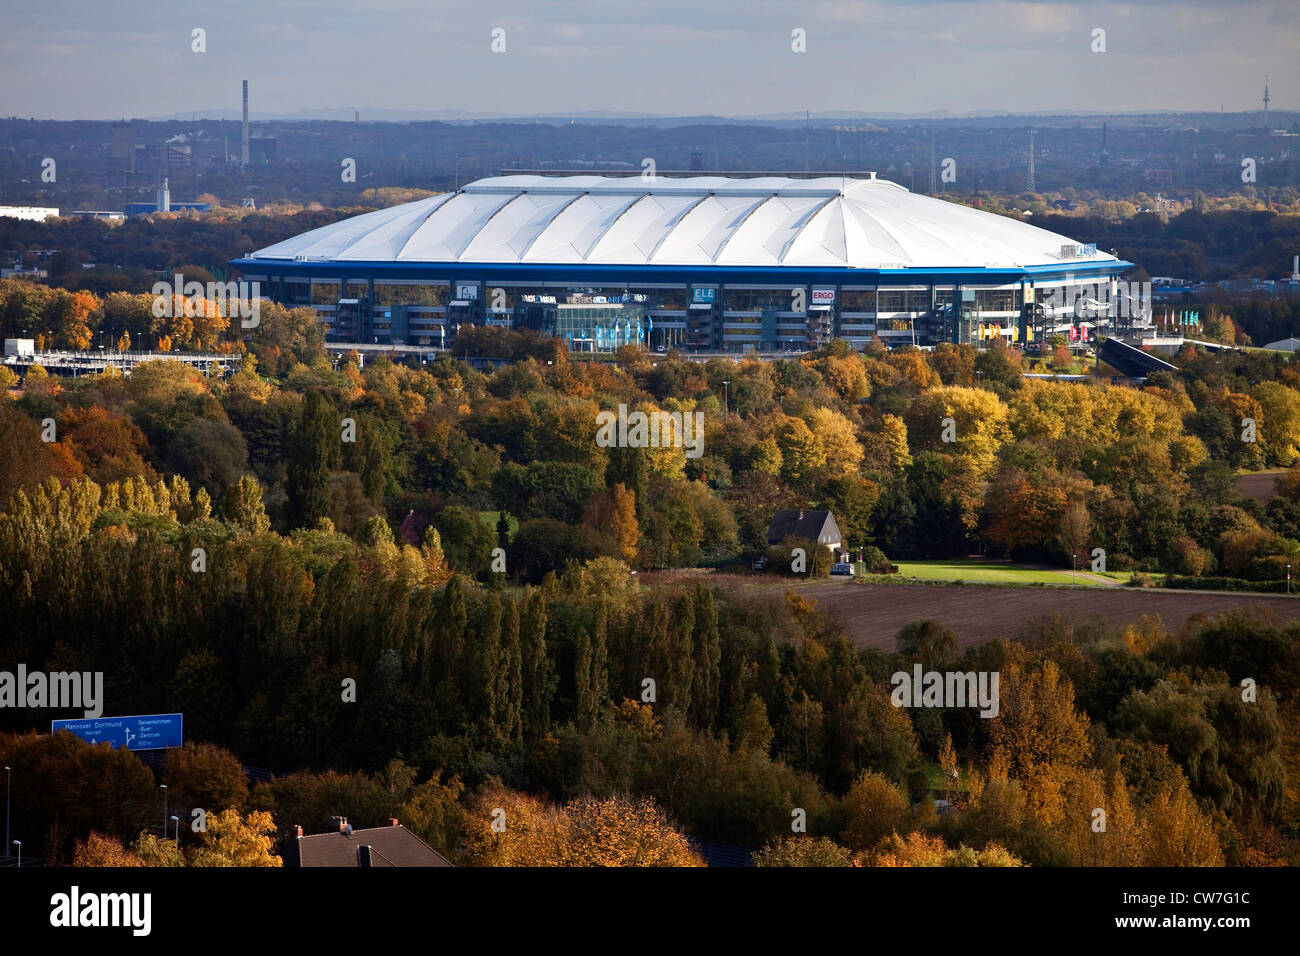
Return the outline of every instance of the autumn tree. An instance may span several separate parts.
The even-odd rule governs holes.
[[[753,857],[752,864],[757,867],[849,867],[853,865],[850,851],[827,837],[789,836],[769,843]]]
[[[912,805],[902,789],[882,775],[869,771],[863,771],[843,799],[844,822],[843,840],[851,850],[864,850],[874,846],[888,835],[901,829]]]
[[[559,808],[532,797],[493,787],[481,795],[465,821],[466,856],[471,865],[508,866],[700,866],[704,864],[652,800],[613,797],[599,800],[584,796]]]
[[[1059,665],[1048,659],[1039,667],[1028,669],[1014,663],[1000,671],[999,715],[990,721],[989,738],[992,766],[1006,768],[1009,777],[1023,782],[1028,795],[1030,812],[1051,823],[1060,805],[1060,794],[1068,771],[1085,763],[1092,751],[1088,735],[1089,717],[1075,710],[1073,685],[1062,677]]]
[[[177,807],[184,809],[202,808],[210,812],[227,809],[242,809],[248,795],[248,789],[242,765],[236,757],[226,749],[211,744],[186,741],[183,747],[168,749],[165,753],[162,776],[169,789],[169,795]]]
[[[201,845],[188,853],[188,865],[203,867],[279,867],[283,865],[282,859],[271,852],[274,842],[275,824],[270,814],[264,811],[254,811],[242,816],[238,810],[231,808],[207,816],[207,829],[201,834]]]
[[[139,867],[145,865],[141,857],[125,848],[119,840],[92,831],[84,842],[78,841],[75,851],[72,865],[78,867]]]
[[[1066,555],[1072,558],[1083,557],[1086,561],[1091,553],[1089,548],[1092,523],[1086,504],[1076,499],[1067,505],[1061,517],[1057,534],[1057,541]]]
[[[142,865],[148,867],[182,867],[188,865],[185,856],[177,844],[171,840],[163,838],[157,834],[142,832],[131,847],[131,852],[142,861]]]
[[[1221,848],[1210,821],[1202,814],[1190,792],[1184,787],[1162,789],[1148,804],[1142,815],[1141,832],[1143,856],[1142,866],[1188,867],[1193,866],[1222,866],[1224,862]]]
[[[1007,406],[998,396],[984,389],[956,386],[948,386],[929,390],[912,403],[907,413],[908,433],[913,443],[913,450],[927,450],[955,454],[968,459],[975,475],[986,476],[994,466],[996,453],[1010,436]]]
[[[262,533],[269,529],[270,525],[264,506],[261,486],[255,477],[248,475],[241,475],[237,482],[230,485],[226,493],[223,510],[227,521],[244,531],[255,534]]]

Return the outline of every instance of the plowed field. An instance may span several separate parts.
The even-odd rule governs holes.
[[[896,634],[908,622],[922,618],[937,619],[955,632],[962,647],[1004,637],[1015,638],[1028,621],[1055,613],[1082,623],[1102,618],[1115,625],[1127,624],[1146,614],[1158,614],[1167,628],[1176,631],[1194,614],[1216,615],[1237,606],[1266,611],[1282,622],[1300,618],[1300,597],[1204,592],[1179,592],[1147,589],[1017,588],[982,586],[863,584],[837,581],[798,588],[801,595],[817,601],[817,608],[841,623],[848,637],[859,646],[893,650]]]

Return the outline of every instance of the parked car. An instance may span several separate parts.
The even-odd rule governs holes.
[[[830,575],[852,576],[855,574],[854,567],[851,563],[836,563],[831,566]]]

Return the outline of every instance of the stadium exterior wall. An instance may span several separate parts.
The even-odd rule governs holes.
[[[1004,339],[1023,342],[1029,337],[1020,316],[1029,301],[1042,301],[1044,288],[1107,284],[1133,264],[1120,260],[1050,264],[1019,268],[918,267],[883,269],[552,263],[388,262],[272,259],[262,257],[231,260],[246,279],[260,282],[262,295],[289,306],[312,305],[329,327],[329,339],[449,348],[459,325],[467,323],[537,327],[555,333],[555,316],[524,319],[521,300],[521,289],[532,289],[532,298],[554,298],[553,308],[618,298],[618,291],[672,287],[682,296],[674,309],[646,301],[635,315],[635,329],[627,333],[633,315],[617,315],[612,323],[623,331],[613,338],[606,323],[606,345],[637,343],[647,346],[726,351],[803,349],[836,335],[860,347],[877,338],[887,344],[935,344],[939,341],[990,342],[996,325]],[[436,305],[424,307],[375,301],[375,284],[446,287]],[[981,309],[954,319],[950,307],[961,293],[986,293],[1012,290],[1011,308]],[[728,308],[728,296],[736,291],[762,289],[785,292],[792,304],[774,302],[759,310]],[[854,308],[845,308],[845,293],[888,293],[911,289],[911,298],[902,308],[881,309],[879,295]],[[570,347],[602,350],[599,331],[595,337],[568,335]],[[508,293],[505,309],[492,309],[492,292]],[[692,301],[696,288],[716,290],[708,302]],[[831,298],[829,308],[812,302],[813,290]],[[313,287],[337,285],[337,296],[323,296]],[[804,312],[795,309],[794,292],[802,288]],[[474,294],[465,300],[451,293],[469,285]],[[949,309],[947,322],[937,313]]]

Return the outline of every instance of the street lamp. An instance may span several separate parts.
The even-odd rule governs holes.
[[[1286,582],[1287,594],[1291,593],[1290,592],[1291,566],[1288,561],[1286,566],[1287,570]]]
[[[1076,583],[1075,582],[1075,576],[1077,572],[1077,552],[1072,555],[1072,584]]]
[[[164,840],[166,837],[168,824],[167,803],[168,796],[167,792],[168,788],[166,784],[160,785],[160,789],[163,791],[164,799],[164,834],[163,832]]]
[[[170,818],[172,822],[176,824],[175,842],[178,849],[179,847],[179,817],[173,814]],[[165,840],[165,833],[164,838]]]
[[[20,868],[21,866],[21,854],[22,842],[18,840],[13,840],[12,845],[18,847],[17,858],[17,867]]]
[[[724,421],[728,416],[729,380],[724,380],[722,384],[724,385]]]
[[[12,771],[8,765],[3,768],[6,773],[6,833],[5,838],[6,854],[7,856],[7,849],[10,844],[10,803],[11,781]]]

